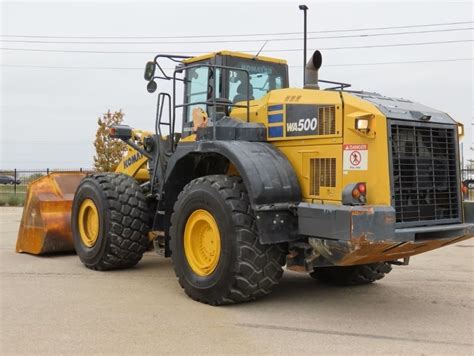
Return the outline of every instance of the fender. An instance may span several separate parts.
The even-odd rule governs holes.
[[[241,175],[247,189],[251,205],[256,215],[256,221],[261,243],[266,244],[292,241],[297,239],[297,218],[294,208],[301,200],[301,191],[295,172],[286,157],[273,145],[263,142],[233,141],[198,141],[179,144],[176,151],[170,159],[166,171],[164,189],[166,211],[174,205],[174,200],[166,202],[170,198],[177,195],[188,182],[202,175],[197,169],[200,159],[210,156],[213,163],[212,169],[204,174],[224,174],[227,170],[229,163],[233,164]]]

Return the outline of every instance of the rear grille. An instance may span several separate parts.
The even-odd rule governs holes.
[[[454,220],[459,220],[460,215],[459,200],[459,182],[457,169],[456,132],[452,127],[432,126],[423,125],[417,126],[402,124],[392,123],[391,130],[393,189],[397,222],[413,226]]]
[[[310,195],[316,196],[320,195],[320,187],[336,187],[336,158],[314,158],[310,160]]]
[[[325,107],[319,107],[318,131],[318,135],[326,135],[335,134],[335,106],[327,106]]]

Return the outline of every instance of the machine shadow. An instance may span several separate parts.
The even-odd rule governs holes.
[[[355,320],[372,314],[374,319],[387,318],[394,320],[407,320],[420,318],[420,313],[434,314],[441,307],[435,303],[430,303],[414,294],[410,287],[404,287],[397,283],[390,283],[389,278],[392,276],[387,277],[387,281],[379,281],[372,284],[346,287],[326,285],[312,278],[307,274],[285,271],[284,275],[279,284],[275,286],[271,294],[263,298],[247,303],[228,306],[232,308],[246,309],[251,313],[259,312],[268,308],[285,310],[296,317],[299,313],[313,313],[317,315],[318,311],[329,310],[334,313],[334,318],[350,316],[350,320]]]

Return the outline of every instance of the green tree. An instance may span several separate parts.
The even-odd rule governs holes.
[[[126,144],[119,140],[111,138],[109,135],[109,130],[111,126],[121,124],[123,120],[124,114],[121,110],[113,112],[113,113],[109,110],[98,118],[98,127],[94,144],[96,153],[94,156],[94,166],[97,171],[102,172],[110,172],[114,171],[122,159],[123,155],[126,150]]]

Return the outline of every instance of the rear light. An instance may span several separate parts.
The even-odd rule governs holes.
[[[465,183],[461,183],[461,190],[463,198],[466,199],[468,196],[469,190],[466,184]]]
[[[344,205],[363,205],[367,202],[366,195],[367,191],[366,184],[367,183],[362,182],[358,183],[353,183],[346,186],[343,191],[343,195],[342,199]]]
[[[467,194],[468,192],[468,188],[463,182],[461,185],[461,189],[464,194]]]
[[[353,198],[358,200],[360,197],[361,193],[357,187],[353,189],[352,192],[352,196]]]

